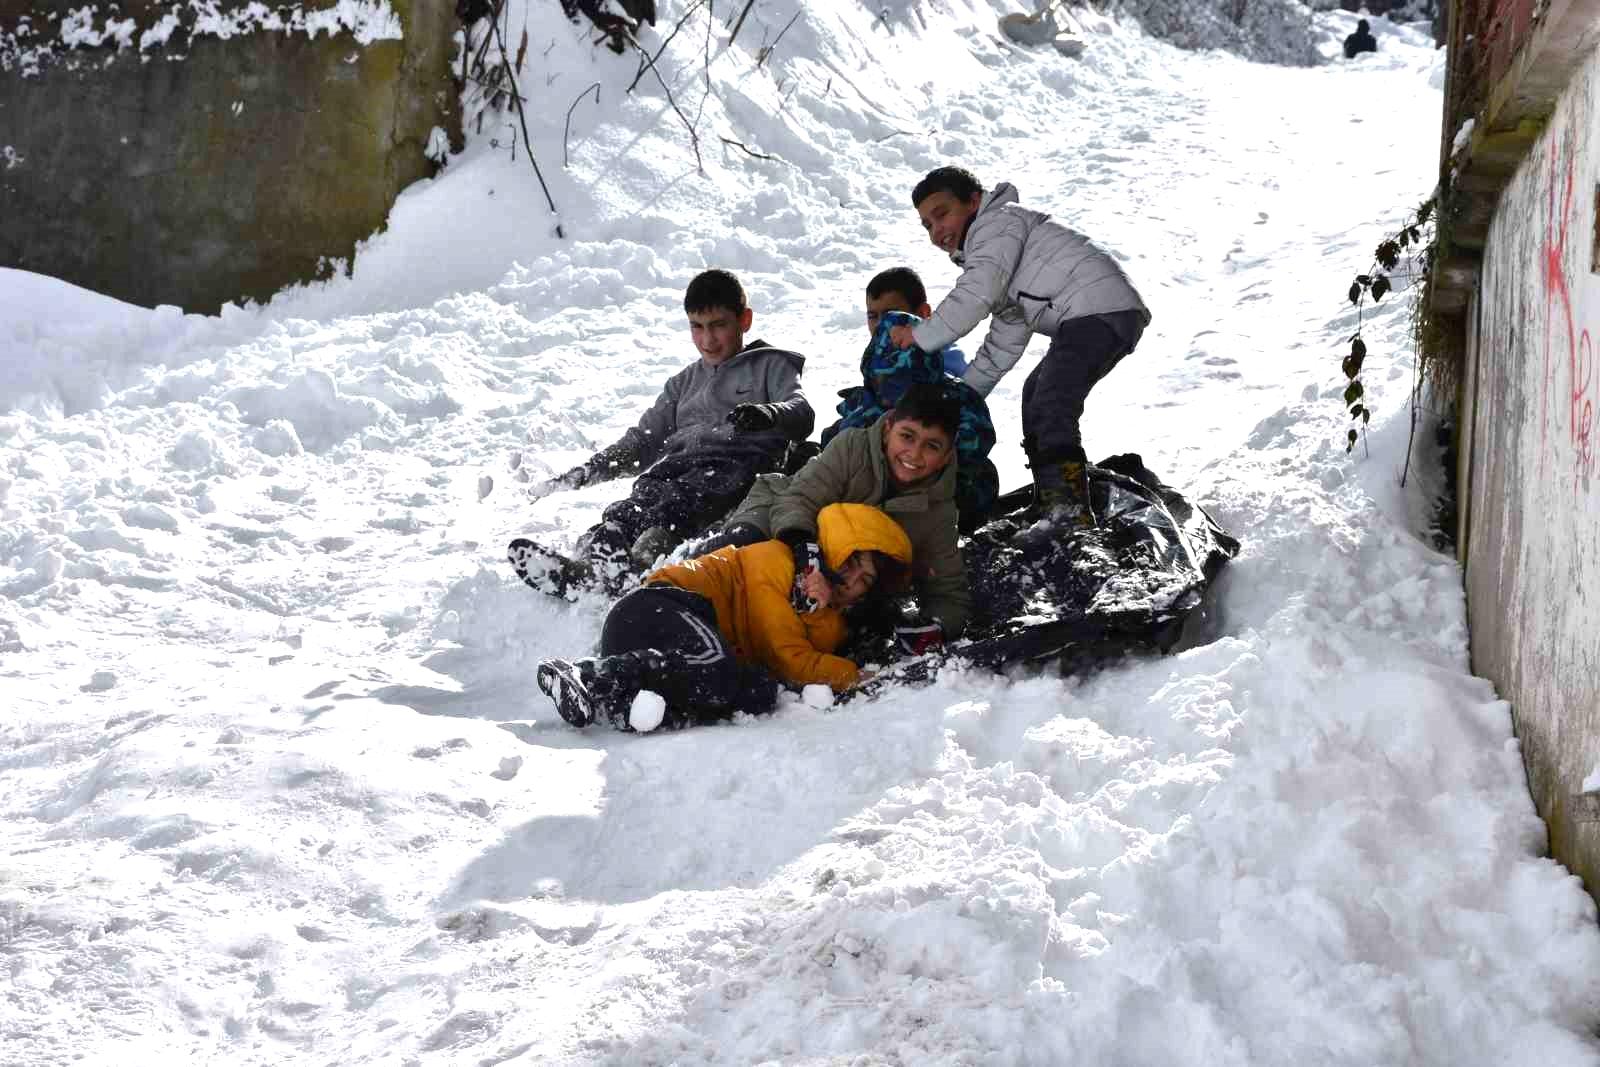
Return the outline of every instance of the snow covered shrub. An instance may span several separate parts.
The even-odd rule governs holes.
[[[1114,7],[1136,18],[1148,33],[1186,50],[1221,49],[1253,61],[1293,65],[1313,65],[1318,61],[1313,46],[1312,10],[1298,0],[1114,0]]]

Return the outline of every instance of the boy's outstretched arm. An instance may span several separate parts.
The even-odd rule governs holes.
[[[585,478],[577,484],[595,484],[631,474],[647,466],[661,455],[665,441],[676,429],[676,413],[684,371],[669,379],[653,404],[641,417],[639,422],[614,443],[598,451],[568,475],[575,474],[578,469],[585,470]]]
[[[1005,216],[992,222],[987,228],[993,231],[963,253],[963,269],[955,284],[927,319],[912,328],[917,347],[928,352],[937,352],[968,333],[1005,302],[1010,282],[1019,264],[1027,234],[1026,222],[1019,217]]]
[[[1020,360],[1033,333],[1019,310],[1011,306],[992,317],[989,331],[963,376],[963,380],[982,396],[987,397],[1001,378]]]

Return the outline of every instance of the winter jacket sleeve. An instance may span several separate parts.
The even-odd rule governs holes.
[[[677,430],[677,410],[686,377],[692,367],[669,378],[653,404],[641,417],[635,427],[629,429],[618,441],[594,454],[584,465],[590,470],[590,482],[605,481],[630,474],[653,463],[662,453],[664,442]]]
[[[847,454],[851,446],[847,432],[835,436],[822,451],[789,479],[772,504],[769,533],[775,537],[787,531],[802,531],[814,540],[818,530],[818,514],[826,505],[843,501],[848,483],[848,467]]]
[[[764,377],[766,400],[772,406],[776,428],[792,441],[802,441],[808,438],[814,428],[815,415],[802,390],[800,379],[800,364],[795,358],[781,357],[768,360]]]
[[[748,652],[790,685],[826,684],[837,692],[850,688],[859,678],[858,668],[852,661],[830,653],[845,637],[845,624],[840,613],[826,608],[803,619],[792,608],[789,594],[794,574],[792,557],[786,546],[770,543],[745,556],[745,590],[751,647]]]
[[[989,331],[963,376],[963,380],[982,396],[987,397],[1001,378],[1020,360],[1032,335],[1032,331],[1018,308],[1011,306],[1003,309],[992,318]]]
[[[949,511],[948,521],[935,521],[928,526],[929,534],[913,544],[914,573],[919,576],[917,580],[925,614],[941,622],[946,638],[955,638],[965,630],[970,615],[972,599],[963,558],[958,545],[957,517],[953,502],[935,506]]]
[[[918,347],[927,352],[938,352],[976,328],[979,323],[1006,302],[1008,288],[1021,259],[1028,232],[1028,221],[1023,215],[1007,211],[996,211],[993,220],[983,219],[985,224],[976,236],[969,231],[969,247],[963,251],[963,271],[952,288],[928,319],[913,327],[913,334]]]

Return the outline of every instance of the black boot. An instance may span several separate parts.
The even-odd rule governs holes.
[[[585,561],[590,573],[589,584],[596,585],[612,596],[620,595],[637,575],[638,570],[630,554],[633,542],[622,529],[609,521],[593,529],[579,545],[579,557]]]
[[[575,727],[582,728],[594,721],[596,709],[592,687],[595,681],[595,662],[590,659],[582,659],[575,662],[559,659],[550,659],[540,663],[535,674],[539,689],[554,702],[563,720]]]
[[[1070,525],[1085,529],[1094,527],[1096,523],[1092,508],[1086,461],[1075,459],[1033,459],[1030,464],[1033,470],[1035,487],[1034,514],[1037,519],[1050,516],[1062,518]]]
[[[575,591],[593,580],[592,568],[583,562],[567,558],[554,551],[525,538],[518,538],[509,543],[507,556],[517,574],[531,587],[550,596],[570,601],[576,599]]]
[[[621,731],[632,732],[629,718],[634,699],[655,670],[663,666],[657,653],[647,650],[604,657],[599,659],[586,658],[575,661],[552,659],[541,662],[536,673],[537,685],[555,704],[563,720],[578,728],[602,721]]]

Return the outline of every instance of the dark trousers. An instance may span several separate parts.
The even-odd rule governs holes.
[[[633,590],[612,606],[603,627],[596,670],[604,686],[625,690],[649,689],[662,695],[667,705],[669,726],[729,718],[736,710],[758,714],[774,709],[780,684],[763,668],[736,660],[718,629],[715,610],[710,601],[697,593],[658,583]]]
[[[720,519],[742,501],[758,474],[779,468],[781,457],[748,450],[721,452],[697,452],[663,457],[637,477],[629,496],[606,507],[602,520],[619,532],[611,538],[627,550],[644,530],[659,526],[684,538],[697,534]]]
[[[1023,443],[1031,461],[1050,462],[1066,460],[1087,461],[1081,438],[1080,424],[1089,391],[1135,348],[1143,331],[1144,317],[1135,310],[1069,319],[1060,324],[1043,359],[1025,381],[1022,394]]]

